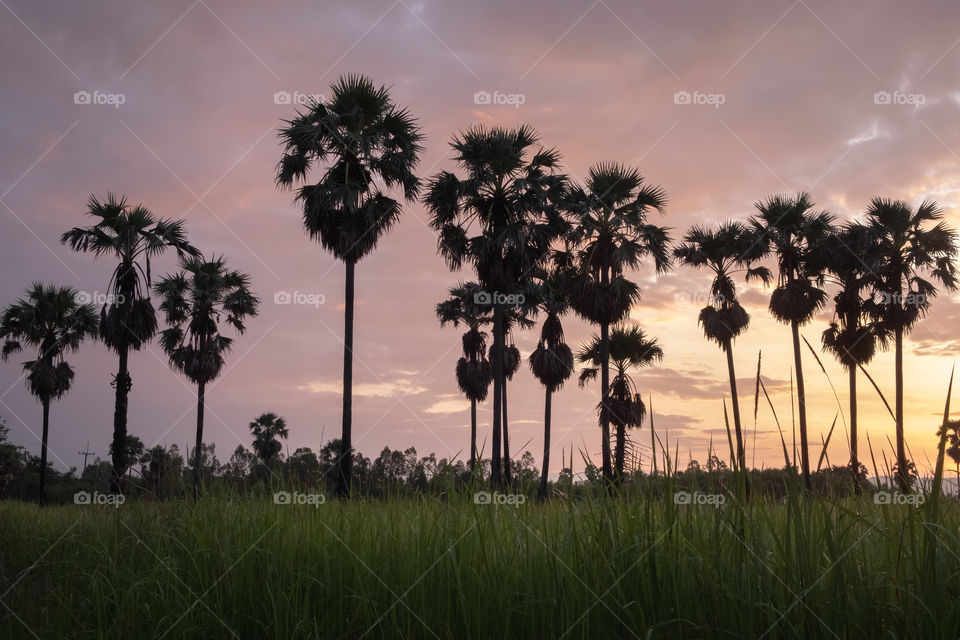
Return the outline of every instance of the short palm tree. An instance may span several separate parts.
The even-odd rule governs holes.
[[[933,201],[924,201],[914,212],[906,202],[874,198],[866,213],[866,222],[875,238],[877,259],[871,266],[876,282],[877,317],[894,337],[895,357],[895,409],[897,461],[895,472],[902,491],[910,489],[910,464],[907,460],[904,436],[903,403],[903,338],[928,311],[931,301],[937,294],[936,282],[949,291],[955,291],[958,285],[956,263],[958,249],[955,231],[943,222],[941,208]]]
[[[871,265],[875,263],[875,257],[870,254],[876,247],[871,230],[862,224],[850,223],[828,239],[826,246],[829,253],[828,271],[832,279],[839,287],[833,298],[835,307],[834,318],[822,335],[823,346],[835,356],[848,373],[849,388],[850,440],[850,468],[852,473],[855,493],[860,494],[862,489],[860,481],[860,464],[858,455],[857,367],[867,365],[874,357],[878,344],[887,344],[882,322],[871,319],[871,311],[876,309],[874,300],[864,298],[864,292],[869,290],[873,274]]]
[[[475,472],[478,455],[477,444],[477,404],[486,400],[492,378],[492,371],[490,363],[486,356],[487,334],[481,329],[491,322],[491,306],[475,303],[477,294],[483,292],[479,284],[472,282],[467,282],[449,290],[450,297],[436,306],[436,314],[442,326],[448,323],[458,326],[462,323],[467,329],[462,338],[463,355],[458,361],[456,367],[456,377],[459,388],[470,401],[470,416],[471,422],[469,468]]]
[[[279,459],[282,448],[281,439],[286,440],[289,434],[285,420],[272,412],[268,412],[261,415],[248,425],[254,438],[252,443],[253,451],[263,464],[269,468],[273,463]]]
[[[414,172],[422,150],[420,128],[408,111],[395,105],[386,87],[376,87],[368,78],[358,75],[342,76],[332,87],[330,100],[309,103],[307,111],[288,121],[279,134],[284,150],[276,169],[276,181],[279,187],[291,188],[300,182],[296,200],[302,206],[304,225],[310,237],[346,265],[343,404],[341,451],[337,466],[337,493],[343,497],[350,494],[352,469],[352,393],[354,278],[356,264],[375,249],[378,242],[398,221],[402,212],[401,203],[380,189],[399,190],[407,201],[417,198],[420,182]],[[315,183],[308,180],[312,168],[320,174]]]
[[[810,321],[826,302],[827,294],[821,287],[824,281],[825,260],[824,243],[832,232],[832,216],[825,212],[813,212],[814,205],[808,193],[801,192],[797,196],[777,195],[756,204],[757,212],[751,222],[753,230],[761,240],[764,247],[768,247],[775,253],[778,267],[778,282],[772,294],[769,308],[775,319],[791,326],[797,385],[802,475],[805,488],[811,490],[806,404],[799,331],[800,327]]]
[[[1,357],[5,362],[11,354],[21,351],[26,346],[38,349],[37,358],[23,363],[27,386],[32,394],[41,402],[43,410],[39,488],[41,504],[46,502],[46,471],[47,467],[50,401],[63,396],[69,390],[74,378],[74,369],[64,358],[67,353],[75,351],[86,337],[95,337],[98,323],[96,311],[92,305],[78,304],[76,291],[71,288],[35,283],[26,292],[26,296],[7,308],[0,318],[0,339],[4,340]]]
[[[95,258],[106,257],[117,261],[108,285],[109,297],[101,310],[99,327],[100,337],[106,346],[119,356],[119,368],[112,384],[115,389],[113,434],[111,447],[112,461],[111,491],[118,493],[123,491],[123,478],[131,462],[126,456],[128,398],[132,383],[128,365],[129,350],[138,350],[152,339],[157,329],[156,313],[150,299],[151,277],[150,261],[172,247],[180,256],[197,256],[200,252],[188,242],[183,222],[156,218],[153,213],[141,205],[129,205],[125,198],[109,194],[103,203],[92,195],[88,201],[87,214],[96,221],[90,227],[75,227],[62,235],[61,242],[76,251],[93,253]]]
[[[614,459],[615,481],[619,483],[624,475],[626,439],[626,428],[640,428],[646,415],[646,408],[630,374],[633,370],[648,367],[663,359],[663,352],[658,339],[647,336],[637,325],[613,327],[609,338],[608,357],[615,374],[610,384],[608,401],[597,406],[600,413],[606,408],[610,423],[616,430],[616,443]],[[604,349],[601,336],[595,334],[589,342],[581,348],[576,359],[589,366],[581,370],[579,384],[583,386],[598,376],[604,355]]]
[[[674,249],[674,256],[684,264],[699,268],[709,269],[714,275],[710,289],[710,303],[699,312],[699,322],[707,339],[716,342],[726,354],[737,447],[737,466],[745,471],[745,452],[732,347],[735,339],[749,327],[750,316],[739,302],[733,276],[739,272],[743,272],[747,281],[754,278],[766,284],[773,278],[768,268],[754,264],[763,257],[765,249],[754,233],[739,222],[724,222],[712,231],[696,225],[687,232],[682,245]]]
[[[650,211],[663,212],[667,198],[659,186],[649,185],[637,170],[617,163],[603,163],[590,168],[585,185],[572,188],[568,205],[575,220],[569,238],[578,275],[571,297],[572,308],[584,319],[599,326],[600,350],[601,406],[609,393],[609,326],[626,319],[632,305],[640,299],[640,288],[624,276],[626,270],[638,267],[646,256],[652,258],[657,273],[664,273],[670,268],[669,229],[649,223]],[[603,475],[608,482],[613,478],[610,454],[609,412],[600,411]]]
[[[562,272],[554,269],[541,271],[539,281],[535,283],[533,291],[539,310],[546,314],[536,349],[531,353],[529,360],[531,371],[545,388],[544,423],[544,450],[538,495],[538,499],[543,500],[547,495],[547,484],[550,455],[552,394],[562,386],[572,373],[574,364],[574,358],[571,348],[565,343],[561,318],[569,309],[568,289],[569,285]]]
[[[220,323],[226,323],[239,334],[244,334],[247,318],[257,315],[259,300],[251,293],[249,276],[238,271],[229,269],[222,257],[208,260],[202,257],[182,257],[179,272],[162,279],[154,288],[161,299],[160,309],[164,314],[169,327],[161,332],[160,343],[173,368],[183,374],[198,386],[198,405],[193,469],[194,493],[199,495],[205,396],[206,385],[218,377],[224,366],[224,356],[231,348],[233,339],[220,333]]]
[[[474,267],[478,281],[493,309],[493,353],[504,353],[506,336],[505,307],[511,301],[497,296],[517,295],[523,290],[532,270],[546,261],[552,242],[567,229],[560,205],[565,200],[567,180],[559,171],[560,157],[556,150],[539,147],[539,135],[526,125],[514,129],[475,127],[454,137],[451,143],[458,164],[465,174],[463,178],[444,170],[432,178],[423,200],[430,214],[430,226],[439,232],[438,249],[452,270],[459,270],[466,262]],[[491,484],[499,488],[504,480],[501,455],[503,389],[506,377],[502,358],[493,357],[493,422]]]

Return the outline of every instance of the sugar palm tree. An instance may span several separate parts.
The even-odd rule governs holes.
[[[98,323],[96,311],[92,305],[78,303],[76,291],[71,288],[35,283],[26,292],[26,296],[8,307],[0,318],[0,339],[4,340],[1,357],[5,362],[11,354],[21,351],[25,346],[38,349],[37,358],[23,363],[27,387],[42,404],[43,414],[39,486],[41,503],[46,503],[46,475],[48,451],[50,400],[61,398],[69,390],[75,375],[72,366],[64,359],[66,354],[76,351],[86,337],[95,337]]]
[[[598,405],[598,412],[603,413],[605,406],[611,423],[616,429],[615,465],[615,482],[620,483],[624,474],[626,439],[626,428],[640,428],[646,415],[646,408],[630,374],[634,370],[645,368],[663,360],[663,352],[658,339],[647,336],[637,325],[625,326],[618,325],[613,328],[609,337],[607,356],[615,374],[611,382],[607,403]],[[581,370],[578,383],[582,386],[597,377],[605,354],[601,335],[594,334],[590,342],[583,346],[577,356],[578,361],[589,366]]]
[[[490,363],[486,356],[487,334],[481,329],[492,321],[491,306],[475,303],[476,296],[483,291],[477,283],[469,282],[449,289],[450,297],[436,306],[436,314],[442,326],[448,323],[458,326],[462,323],[468,328],[462,337],[463,356],[458,360],[456,367],[456,377],[459,388],[470,401],[470,416],[471,422],[469,467],[472,471],[476,470],[478,453],[477,446],[477,404],[486,400],[492,378],[492,371]]]
[[[104,202],[91,195],[86,212],[96,223],[87,227],[75,227],[61,236],[61,242],[76,251],[93,253],[95,258],[105,257],[117,261],[108,284],[109,297],[101,310],[99,327],[100,337],[106,346],[118,355],[119,362],[118,371],[112,382],[115,392],[113,435],[111,447],[112,461],[111,492],[120,493],[123,489],[123,479],[131,462],[125,455],[127,428],[128,397],[132,384],[128,366],[129,350],[138,350],[152,339],[157,329],[156,313],[150,299],[151,277],[150,261],[172,247],[179,256],[199,256],[199,251],[188,242],[183,222],[160,219],[142,205],[132,206],[124,198],[109,194]]]
[[[570,285],[560,270],[541,270],[533,291],[539,310],[546,314],[536,349],[531,353],[529,360],[531,371],[545,388],[544,423],[544,450],[538,496],[541,501],[546,498],[550,454],[552,394],[562,386],[572,373],[574,364],[574,358],[571,348],[565,343],[561,318],[569,309],[568,289]]]
[[[484,288],[484,300],[493,304],[493,353],[504,353],[506,332],[505,307],[511,301],[500,296],[518,295],[529,279],[531,271],[545,261],[553,242],[567,228],[560,206],[566,195],[566,179],[559,171],[560,156],[556,151],[539,146],[539,135],[526,125],[514,129],[475,127],[455,136],[451,143],[458,164],[465,174],[463,178],[444,170],[432,178],[423,200],[430,214],[430,226],[439,232],[438,249],[451,269],[458,270],[466,263],[474,267],[479,284]],[[493,422],[491,484],[498,488],[503,482],[501,452],[502,420],[502,393],[506,374],[502,357],[493,357]]]
[[[737,466],[745,471],[745,452],[732,347],[735,339],[749,327],[750,316],[739,302],[733,276],[741,271],[747,280],[756,279],[767,285],[773,277],[766,267],[754,265],[764,256],[765,248],[753,232],[738,222],[724,222],[712,231],[696,225],[688,231],[681,246],[675,248],[674,255],[684,264],[709,270],[714,274],[710,289],[710,303],[699,312],[699,322],[707,339],[716,342],[726,354],[737,447]]]
[[[601,407],[609,393],[609,327],[626,318],[632,305],[640,299],[640,288],[623,275],[627,269],[637,268],[645,258],[651,257],[657,274],[666,272],[670,268],[669,229],[649,223],[650,211],[663,212],[666,202],[665,194],[660,187],[649,185],[636,169],[613,163],[603,163],[590,168],[585,185],[572,188],[569,200],[569,207],[574,217],[574,225],[568,237],[578,273],[571,298],[572,308],[584,319],[599,326],[600,350]],[[603,476],[609,482],[612,478],[610,452],[609,413],[600,411]]]
[[[894,337],[895,357],[895,410],[897,459],[895,472],[902,491],[910,489],[910,464],[907,460],[904,436],[903,403],[903,339],[926,314],[932,300],[937,294],[936,282],[951,292],[958,288],[956,262],[958,250],[955,231],[943,222],[941,209],[934,201],[924,201],[914,212],[906,202],[877,198],[873,198],[866,213],[866,222],[875,238],[878,257],[872,268],[876,282],[877,317]]]
[[[261,415],[249,424],[249,428],[253,437],[252,447],[256,455],[264,465],[269,467],[274,461],[278,460],[282,449],[281,439],[286,440],[289,434],[285,420],[272,412],[268,412]]]
[[[218,377],[225,363],[224,357],[232,347],[233,339],[220,333],[220,323],[226,323],[239,334],[244,334],[247,319],[257,314],[260,300],[250,292],[250,277],[238,271],[229,269],[222,257],[206,259],[201,256],[181,258],[179,272],[165,277],[154,287],[161,300],[160,308],[169,327],[161,332],[160,343],[174,369],[182,373],[198,386],[195,455],[193,468],[194,494],[199,495],[206,385]]]
[[[869,290],[873,276],[872,265],[876,264],[876,256],[871,255],[876,246],[871,230],[862,224],[850,223],[828,239],[826,246],[829,255],[828,270],[831,278],[839,287],[833,298],[835,307],[834,318],[822,335],[822,342],[825,348],[835,356],[848,373],[849,390],[850,440],[850,466],[855,494],[860,494],[862,489],[860,481],[860,464],[858,455],[857,367],[867,365],[874,357],[878,344],[886,344],[887,337],[882,323],[871,319],[871,311],[876,309],[874,299],[864,297],[864,292]]]
[[[398,221],[402,212],[401,202],[384,191],[399,191],[408,202],[417,198],[420,182],[414,172],[420,156],[422,135],[416,121],[407,110],[395,105],[386,87],[376,87],[368,78],[358,75],[341,76],[331,88],[332,96],[324,102],[312,101],[305,112],[288,121],[279,133],[284,152],[276,168],[276,181],[279,187],[291,188],[299,182],[296,200],[302,206],[304,225],[310,237],[345,264],[345,308],[343,400],[341,451],[337,466],[337,493],[343,497],[350,494],[352,469],[352,378],[355,265],[374,250],[378,242]],[[315,183],[307,179],[314,169],[319,175]]]
[[[810,321],[826,302],[827,294],[821,287],[824,281],[825,258],[824,241],[832,232],[832,216],[825,212],[815,212],[809,194],[802,192],[796,196],[776,195],[756,204],[757,213],[751,221],[752,228],[763,244],[775,253],[778,267],[777,285],[772,294],[769,308],[775,319],[791,326],[797,384],[799,424],[800,428],[801,466],[805,489],[811,489],[805,392],[800,343],[799,327]]]

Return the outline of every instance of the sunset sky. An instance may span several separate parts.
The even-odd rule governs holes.
[[[164,217],[185,219],[194,244],[250,274],[263,309],[233,350],[222,378],[208,388],[205,438],[224,463],[238,444],[250,445],[248,422],[267,410],[283,415],[290,427],[289,449],[319,446],[340,433],[344,266],[308,239],[290,193],[276,190],[273,177],[280,150],[275,132],[303,95],[326,94],[339,73],[358,72],[390,87],[393,98],[419,118],[426,140],[419,175],[454,168],[448,143],[453,133],[474,124],[532,124],[563,155],[566,173],[576,181],[601,160],[634,165],[670,198],[663,221],[678,239],[690,225],[748,218],[756,201],[776,193],[809,190],[817,204],[843,220],[859,217],[872,196],[939,201],[954,228],[960,224],[960,4],[954,2],[701,1],[637,3],[617,0],[257,2],[214,0],[39,2],[0,0],[3,105],[0,114],[0,306],[11,304],[35,279],[103,293],[113,265],[61,247],[59,234],[83,223],[86,198],[120,192]],[[439,327],[433,307],[458,280],[473,279],[472,272],[451,273],[439,257],[424,207],[414,203],[374,253],[358,265],[354,386],[354,445],[372,458],[385,446],[468,457],[469,412],[453,378],[462,329]],[[641,392],[652,395],[657,431],[679,445],[680,461],[705,460],[710,437],[726,459],[723,401],[729,394],[723,353],[704,339],[695,319],[708,291],[709,275],[683,267],[657,279],[648,267],[634,274],[645,295],[630,317],[664,342],[665,362],[635,376]],[[761,404],[754,440],[753,379],[762,348],[764,379],[789,440],[791,355],[789,327],[774,322],[766,310],[769,290],[740,288],[753,324],[735,346],[749,459],[756,466],[783,466],[780,443],[770,409]],[[960,297],[944,294],[906,343],[906,440],[920,469],[930,467],[951,366],[960,343]],[[106,459],[112,430],[114,355],[92,341],[69,359],[76,367],[75,387],[51,411],[50,460],[60,469],[81,465],[85,445]],[[155,342],[131,357],[130,432],[146,443],[185,446],[194,439],[196,388],[169,367]],[[553,472],[560,470],[560,450],[583,449],[599,460],[598,387],[578,388],[573,380],[553,399]],[[542,454],[543,391],[526,364],[538,331],[515,336],[525,360],[509,389],[511,452]],[[19,355],[0,366],[0,411],[15,442],[38,454],[42,408],[23,385]],[[813,461],[839,407],[827,378],[804,351]],[[861,420],[878,460],[890,458],[894,424],[865,379],[860,384]],[[893,355],[880,355],[868,369],[893,402]],[[829,355],[821,355],[846,415],[846,376]],[[844,464],[847,446],[841,418],[827,453],[832,464]],[[591,329],[572,314],[563,322],[569,343],[579,346]],[[816,348],[832,310],[829,305],[802,333]],[[279,292],[299,292],[323,304],[274,304]],[[489,454],[490,402],[480,406],[480,434]],[[152,266],[156,277],[176,267],[169,255]],[[632,436],[648,444],[648,428]],[[870,465],[865,436],[860,457]]]

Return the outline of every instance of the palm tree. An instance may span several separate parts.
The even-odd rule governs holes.
[[[125,454],[126,449],[128,398],[132,383],[128,367],[129,349],[138,350],[152,339],[157,329],[156,313],[150,299],[151,277],[150,261],[169,248],[174,248],[179,256],[197,256],[200,252],[188,242],[183,222],[156,218],[153,213],[141,205],[130,206],[124,198],[109,194],[103,203],[91,195],[86,213],[97,221],[90,227],[75,227],[61,236],[61,242],[76,251],[93,253],[96,258],[105,256],[118,261],[108,284],[109,296],[100,313],[99,332],[104,344],[118,355],[119,367],[111,385],[115,388],[114,427],[111,447],[112,463],[111,491],[117,493],[123,491],[123,478],[130,463]]]
[[[778,283],[772,294],[769,309],[777,320],[791,326],[797,386],[801,449],[801,463],[804,485],[807,490],[811,489],[804,382],[801,354],[799,327],[809,322],[826,301],[827,295],[823,289],[825,262],[824,241],[832,232],[832,216],[825,212],[815,212],[809,194],[802,192],[795,197],[779,194],[756,204],[758,213],[750,222],[762,245],[775,251],[778,268]]]
[[[860,469],[858,445],[857,368],[868,364],[874,357],[878,344],[886,344],[887,336],[884,332],[882,322],[870,320],[871,311],[876,309],[874,301],[863,297],[863,293],[870,285],[873,274],[871,264],[875,264],[876,257],[870,254],[877,247],[870,229],[862,224],[850,223],[829,238],[826,245],[829,256],[828,270],[839,289],[833,297],[835,308],[834,318],[822,335],[822,342],[825,348],[835,356],[848,373],[849,386],[850,442],[850,468],[853,475],[854,490],[856,494],[861,494]]]
[[[520,294],[532,270],[544,262],[554,240],[567,229],[560,206],[566,195],[566,179],[559,171],[560,156],[555,150],[539,147],[539,135],[526,124],[515,129],[474,127],[454,137],[451,143],[457,162],[466,175],[462,179],[452,172],[442,171],[433,177],[423,200],[431,215],[430,226],[439,232],[438,249],[452,270],[459,270],[465,262],[472,264],[484,293],[479,300],[493,305],[493,354],[503,354],[506,334],[505,309],[508,304],[517,304],[519,300],[507,297]],[[491,484],[497,489],[503,482],[501,451],[503,390],[505,373],[502,356],[491,358],[494,382]]]
[[[512,486],[513,482],[512,469],[512,459],[510,454],[509,443],[507,384],[519,370],[522,359],[521,353],[513,341],[512,328],[513,321],[522,318],[525,323],[531,322],[525,317],[528,310],[515,307],[505,311],[505,341],[510,340],[504,346],[502,367],[503,377],[501,393],[502,397],[501,405],[503,460],[503,473],[506,486]],[[487,357],[491,362],[494,358],[494,350],[492,344]]]
[[[289,435],[285,420],[272,412],[268,412],[261,415],[248,425],[254,438],[252,444],[254,452],[264,465],[268,468],[274,461],[278,460],[282,449],[281,439],[285,440]]]
[[[491,306],[475,303],[475,296],[483,291],[479,285],[473,282],[457,285],[449,290],[450,297],[436,306],[436,313],[442,327],[449,322],[458,327],[462,322],[467,329],[462,338],[463,355],[458,361],[456,367],[456,375],[458,386],[471,403],[470,414],[471,423],[469,464],[471,471],[476,471],[478,453],[477,446],[477,404],[486,400],[492,378],[492,371],[490,363],[486,356],[486,347],[487,335],[481,328],[491,322]]]
[[[698,268],[705,267],[714,274],[710,289],[710,303],[699,312],[699,322],[707,339],[716,342],[726,354],[737,447],[737,466],[745,471],[745,452],[732,347],[734,339],[748,329],[750,317],[738,300],[733,275],[744,271],[746,280],[757,279],[767,285],[773,277],[766,267],[753,265],[764,256],[765,249],[754,233],[738,222],[725,222],[712,231],[696,225],[685,235],[683,244],[674,250],[674,255],[684,264]]]
[[[607,356],[615,374],[611,382],[607,402],[597,406],[601,415],[606,407],[610,422],[616,429],[615,468],[615,481],[619,483],[623,478],[625,460],[626,428],[641,428],[647,409],[630,375],[631,370],[647,367],[663,359],[663,352],[658,340],[647,336],[637,325],[613,327],[609,337]],[[577,357],[578,361],[591,366],[581,370],[579,381],[581,387],[598,376],[604,357],[604,347],[602,337],[595,334],[589,343],[583,346]]]
[[[162,301],[160,306],[169,327],[161,332],[160,343],[173,368],[198,385],[198,405],[193,469],[194,493],[199,496],[205,395],[206,385],[220,375],[224,365],[224,356],[231,348],[234,339],[221,334],[219,324],[223,321],[239,334],[244,334],[246,319],[257,314],[259,301],[249,290],[249,276],[238,271],[228,269],[223,257],[207,260],[201,256],[180,258],[180,272],[164,277],[154,288]]]
[[[572,349],[565,343],[561,318],[569,308],[568,290],[569,284],[561,271],[555,269],[542,271],[533,291],[539,308],[547,315],[542,326],[537,347],[529,357],[531,371],[545,387],[544,424],[544,450],[538,496],[540,500],[546,499],[550,452],[551,426],[551,408],[552,394],[561,387],[573,371],[574,360]]]
[[[600,352],[601,407],[610,393],[609,370],[610,326],[626,318],[632,305],[640,299],[640,289],[623,275],[626,269],[638,267],[645,257],[652,257],[656,273],[664,273],[670,268],[669,229],[649,223],[650,210],[663,211],[667,200],[661,187],[648,185],[637,170],[614,163],[602,163],[590,168],[586,184],[572,188],[569,205],[576,221],[568,238],[575,253],[573,263],[577,268],[578,275],[571,299],[572,308],[582,317],[600,328]],[[613,477],[610,456],[609,413],[600,411],[603,475],[609,483]]]
[[[37,358],[23,363],[27,386],[31,393],[40,400],[43,410],[39,488],[41,505],[46,502],[46,471],[47,467],[50,401],[63,396],[70,389],[74,376],[74,369],[64,358],[67,353],[76,351],[86,337],[96,337],[98,321],[96,311],[92,305],[77,303],[77,291],[72,288],[35,283],[26,292],[26,296],[7,308],[0,318],[0,339],[4,340],[1,357],[5,362],[11,354],[21,351],[24,345],[38,349]]]
[[[906,202],[874,198],[866,213],[866,223],[875,237],[878,258],[872,266],[875,282],[877,305],[876,316],[894,337],[895,355],[895,412],[897,459],[895,472],[902,491],[910,490],[910,464],[907,460],[904,437],[903,404],[903,339],[926,313],[932,300],[937,294],[936,281],[949,291],[957,290],[957,273],[955,261],[958,250],[955,231],[943,222],[941,209],[934,201],[924,201],[914,212]]]
[[[328,101],[310,103],[305,113],[298,112],[279,133],[284,149],[276,170],[276,181],[279,187],[290,188],[301,182],[295,199],[302,205],[304,225],[310,237],[345,264],[345,307],[343,405],[341,453],[337,466],[337,493],[343,497],[350,494],[352,469],[352,375],[355,265],[374,250],[379,240],[396,224],[402,212],[401,203],[383,191],[377,181],[387,189],[399,189],[407,201],[417,198],[420,182],[413,172],[419,160],[422,136],[415,120],[408,111],[395,105],[386,87],[376,87],[368,78],[358,75],[341,76],[331,88],[333,94]],[[321,173],[316,183],[309,183],[308,175],[314,167]]]

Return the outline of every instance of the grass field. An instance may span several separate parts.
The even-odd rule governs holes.
[[[439,500],[327,502],[318,506],[274,504],[272,500],[208,498],[198,502],[144,503],[129,501],[120,506],[66,506],[42,508],[24,503],[0,502],[0,634],[5,638],[459,638],[895,638],[956,638],[960,629],[960,508],[953,499],[941,504],[937,525],[927,522],[925,507],[875,504],[872,498],[769,501],[757,499],[741,509],[731,495],[722,506],[675,505],[674,500],[640,496],[512,505],[477,504],[468,496]]]

